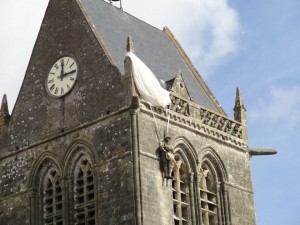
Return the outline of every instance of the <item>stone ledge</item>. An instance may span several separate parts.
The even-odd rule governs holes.
[[[242,139],[240,135],[234,135],[232,134],[235,125],[242,126],[239,122],[235,121],[203,108],[197,107],[199,110],[199,119],[194,116],[195,112],[191,112],[191,116],[187,116],[176,112],[172,110],[155,107],[151,107],[146,103],[142,99],[141,104],[141,109],[142,111],[152,115],[154,113],[158,117],[166,121],[170,116],[170,123],[175,123],[201,133],[205,135],[219,140],[227,143],[236,147],[238,147],[244,151],[248,147],[247,143]],[[225,130],[215,128],[211,123],[203,123],[203,117],[201,120],[200,111],[201,109],[212,113],[222,119],[227,121],[223,126]],[[226,126],[229,122],[232,125],[230,129]],[[221,123],[216,123],[217,125]],[[191,108],[196,106],[192,106]]]

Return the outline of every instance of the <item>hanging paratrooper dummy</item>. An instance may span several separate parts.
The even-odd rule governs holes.
[[[172,172],[177,160],[178,160],[174,153],[174,149],[173,147],[169,142],[171,138],[169,134],[167,133],[165,133],[164,138],[164,140],[159,142],[159,147],[161,151],[161,156],[163,167],[163,177],[168,179],[172,179]]]

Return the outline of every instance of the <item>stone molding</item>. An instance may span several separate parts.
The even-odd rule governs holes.
[[[216,138],[221,141],[225,142],[244,149],[248,147],[248,143],[242,139],[242,124],[225,116],[207,109],[199,106],[194,103],[187,100],[183,99],[176,95],[171,94],[171,98],[172,104],[169,109],[165,109],[157,107],[152,107],[141,99],[141,110],[152,114],[152,112],[163,119],[167,120],[168,116],[170,117],[170,122],[175,122],[193,129],[211,137]]]
[[[252,190],[248,188],[243,187],[230,182],[224,181],[220,183],[223,184],[225,186],[231,187],[241,191],[251,193],[249,194],[254,194],[253,190]]]
[[[240,139],[242,139],[242,124],[236,121],[227,118],[214,112],[204,108],[200,108],[200,118],[202,123],[210,127],[221,131],[228,134],[236,137]]]
[[[75,128],[68,130],[66,130],[62,133],[56,134],[52,136],[39,141],[34,143],[31,143],[27,146],[22,146],[18,149],[14,151],[8,151],[10,152],[0,157],[0,160],[3,160],[10,157],[25,151],[33,148],[47,143],[48,142],[62,137],[76,132],[82,129],[86,128],[104,120],[108,119],[108,118],[116,116],[125,112],[131,109],[131,106],[127,106],[120,109],[118,111],[112,112],[108,115],[102,115],[98,118],[92,121],[82,124],[79,126]],[[11,150],[14,146],[11,146],[7,149]]]

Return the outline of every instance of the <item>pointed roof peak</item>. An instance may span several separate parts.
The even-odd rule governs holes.
[[[247,123],[246,118],[246,109],[244,105],[240,91],[240,90],[237,86],[236,92],[236,96],[235,105],[233,109],[234,111],[234,119],[242,124],[242,138],[247,141],[248,141]]]
[[[178,70],[178,71],[174,78],[166,82],[168,87],[168,90],[172,91],[173,93],[177,94],[182,97],[188,100],[191,100],[191,98],[189,94],[189,92],[187,88],[182,74],[180,70]]]
[[[237,87],[236,90],[236,100],[235,101],[237,106],[237,103],[240,103],[238,105],[242,106],[243,104],[243,102],[239,87]]]
[[[6,125],[8,124],[10,120],[10,116],[8,108],[7,98],[6,94],[4,94],[2,100],[0,111],[0,126]]]
[[[7,101],[7,97],[6,94],[4,94],[2,100],[0,111],[0,116],[5,116],[9,115],[8,105]]]
[[[127,47],[126,48],[127,52],[131,52],[134,53],[134,48],[132,38],[130,35],[127,39]]]
[[[182,73],[181,73],[180,69],[179,69],[175,77],[175,79],[179,77],[182,77]]]

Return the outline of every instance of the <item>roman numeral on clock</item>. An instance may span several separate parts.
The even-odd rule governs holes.
[[[54,62],[49,72],[46,80],[45,81],[47,92],[53,97],[62,97],[66,95],[72,89],[75,84],[77,77],[78,69],[76,61],[71,57],[67,56],[65,56],[60,58],[55,62]]]
[[[53,91],[55,87],[55,84],[51,84],[53,85],[49,88],[51,90],[49,91]]]
[[[48,83],[53,83],[54,81],[54,79],[50,79],[52,80],[48,80]]]

